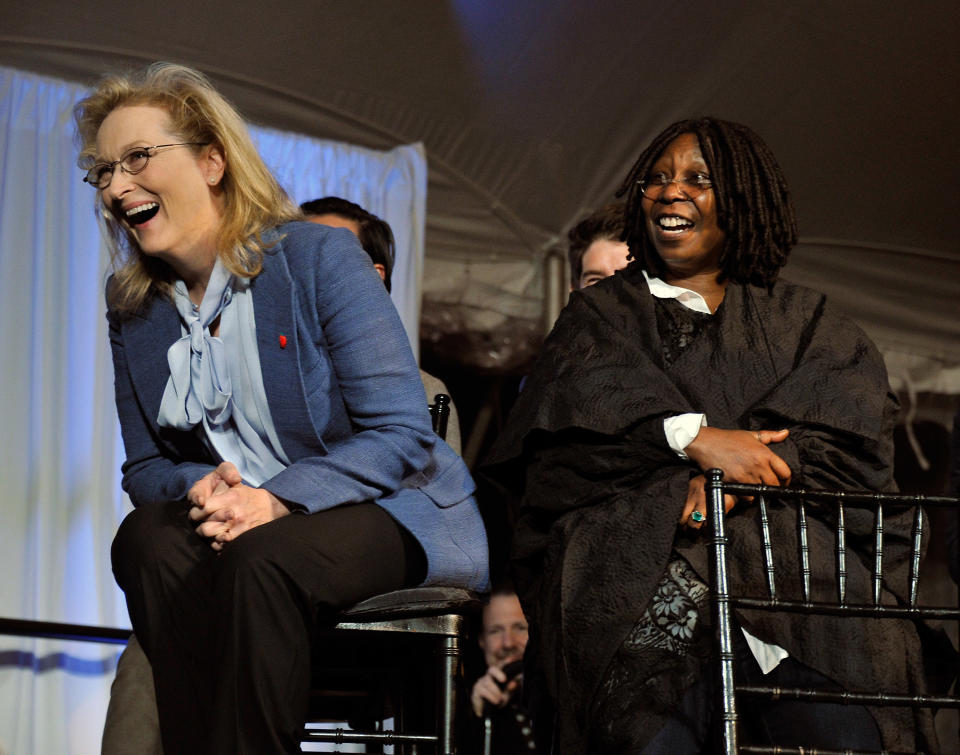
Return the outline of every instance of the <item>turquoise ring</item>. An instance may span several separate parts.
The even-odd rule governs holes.
[[[691,518],[694,522],[699,523],[705,520],[705,515],[698,510],[694,510],[691,515]]]

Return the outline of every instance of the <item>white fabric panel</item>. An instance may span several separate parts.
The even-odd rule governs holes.
[[[118,484],[123,454],[116,418],[103,295],[108,256],[94,212],[94,191],[80,180],[73,137],[72,107],[86,92],[81,86],[0,67],[0,418],[0,476],[4,489],[0,550],[0,616],[110,626],[129,626],[123,598],[111,575],[109,553],[112,537],[130,505]],[[398,268],[394,275],[394,296],[414,345],[417,341],[418,288],[422,269],[426,176],[422,146],[412,145],[383,153],[261,129],[252,129],[265,158],[296,201],[336,193],[366,206],[392,224],[398,240]],[[118,650],[117,646],[28,640],[0,635],[0,753],[97,753]]]
[[[3,362],[0,384],[0,477],[4,486],[3,521],[0,536],[0,616],[95,624],[125,625],[126,612],[110,571],[109,545],[117,524],[125,509],[116,478],[120,464],[112,390],[112,377],[102,295],[106,258],[93,208],[93,191],[80,181],[70,119],[71,105],[83,94],[80,88],[0,68],[0,352]],[[99,739],[112,671],[118,651],[115,646],[80,643],[59,643],[0,637],[0,751],[14,753],[55,753],[92,752]]]

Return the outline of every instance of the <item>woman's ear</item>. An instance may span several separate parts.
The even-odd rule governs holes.
[[[222,179],[225,169],[226,163],[222,148],[217,144],[207,145],[202,161],[205,173],[208,183],[212,186],[218,185]]]

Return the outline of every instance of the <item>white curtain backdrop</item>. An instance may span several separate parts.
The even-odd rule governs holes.
[[[0,480],[2,491],[0,530],[0,616],[110,626],[129,626],[123,598],[110,572],[109,548],[115,529],[130,507],[119,487],[119,467],[123,457],[113,401],[113,385],[102,294],[108,260],[93,209],[94,192],[79,179],[71,116],[73,106],[86,92],[78,85],[0,67],[0,390]],[[425,215],[426,163],[421,144],[380,152],[263,129],[251,129],[263,155],[296,202],[333,194],[353,200],[390,222],[397,238],[398,260],[392,289],[412,343],[416,345]],[[119,650],[118,646],[31,640],[0,635],[0,754],[98,753],[109,688]]]

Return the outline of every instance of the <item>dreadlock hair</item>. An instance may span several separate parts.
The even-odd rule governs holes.
[[[664,264],[647,233],[639,181],[645,177],[669,143],[682,134],[695,134],[709,171],[714,192],[718,226],[725,236],[718,279],[771,288],[797,239],[796,217],[784,176],[771,151],[757,134],[744,125],[709,117],[676,122],[660,133],[638,158],[617,193],[618,197],[626,195],[625,226],[624,239],[627,243],[632,257],[640,260],[651,273],[661,276],[666,272]]]

